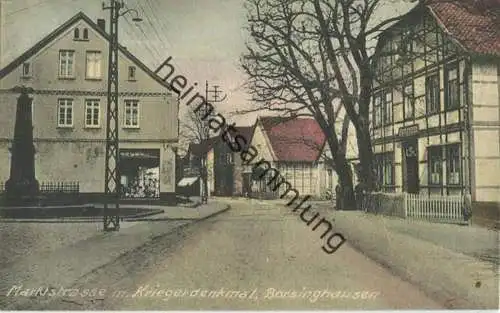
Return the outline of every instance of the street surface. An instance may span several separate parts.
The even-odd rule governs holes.
[[[323,251],[319,232],[314,232],[286,207],[253,200],[240,199],[226,201],[233,207],[229,211],[154,241],[141,249],[87,275],[70,288],[102,290],[102,293],[84,297],[69,296],[29,309],[118,310],[236,309],[442,309],[445,305],[430,298],[417,288],[393,274],[346,244],[330,255]]]

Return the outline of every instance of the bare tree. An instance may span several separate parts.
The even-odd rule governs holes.
[[[194,153],[199,153],[198,157],[200,158],[200,175],[203,187],[202,192],[202,203],[206,203],[208,198],[208,178],[207,157],[210,141],[209,143],[210,136],[208,124],[203,118],[206,114],[201,110],[197,112],[189,110],[185,113],[185,117],[181,123],[181,128],[180,135],[181,139],[187,143],[200,145],[200,150]]]
[[[334,1],[322,0],[307,1],[299,0],[247,0],[248,20],[251,39],[247,44],[247,52],[242,59],[242,65],[249,78],[249,88],[254,100],[261,104],[261,108],[286,114],[310,115],[316,119],[325,135],[332,154],[334,166],[344,190],[344,203],[351,206],[354,201],[352,175],[346,159],[345,151],[348,123],[352,122],[356,132],[363,182],[368,189],[372,189],[374,185],[372,166],[373,155],[369,127],[369,108],[373,75],[371,71],[371,57],[368,50],[369,38],[377,35],[383,27],[398,19],[394,18],[373,24],[373,14],[381,0],[338,0]],[[338,119],[340,107],[345,109],[344,122],[347,126],[343,129],[340,143],[334,126]]]

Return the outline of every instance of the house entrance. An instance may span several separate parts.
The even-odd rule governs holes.
[[[120,170],[122,190],[123,190],[122,195],[125,198],[159,198],[160,191],[159,184],[160,149],[120,149]]]
[[[418,156],[418,143],[417,138],[406,139],[406,140],[402,142],[403,154],[403,190],[409,193],[419,193],[419,174],[418,169],[419,165]]]

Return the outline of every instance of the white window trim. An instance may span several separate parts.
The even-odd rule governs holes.
[[[140,105],[139,100],[135,99],[125,99],[124,101],[123,120],[123,128],[132,129],[139,129],[140,127]],[[129,102],[131,103],[136,102],[137,104],[137,125],[127,125],[127,104]]]
[[[84,122],[85,128],[101,128],[101,107],[100,100],[98,99],[85,99],[84,112]],[[91,124],[87,124],[87,111],[89,102],[93,104],[97,103],[97,114],[98,116],[97,121],[97,125]],[[92,110],[96,108],[92,107]],[[93,116],[93,111],[92,114]]]
[[[128,67],[128,71],[127,76],[128,74],[128,80],[131,81],[135,81],[137,80],[136,76],[137,78],[137,67],[135,66],[130,66]],[[130,74],[131,72],[131,68],[133,68],[133,72],[134,74],[132,77]]]
[[[21,76],[24,78],[28,78],[32,77],[32,63],[28,61],[27,62],[23,62],[21,66]],[[28,64],[29,69],[28,74],[25,74],[24,72],[24,68],[25,64]]]
[[[75,51],[73,50],[60,50],[59,53],[58,72],[58,74],[59,78],[66,79],[70,79],[75,78]],[[72,58],[71,75],[62,74],[61,72],[62,54],[63,52],[67,52],[65,53],[71,52],[73,56]]]
[[[101,80],[103,75],[102,72],[103,67],[102,60],[103,62],[102,53],[101,51],[88,50],[90,51],[86,51],[85,60],[85,79],[92,80]],[[93,76],[89,76],[89,56],[90,54],[99,55],[98,61],[99,71],[99,75]]]
[[[58,128],[73,128],[74,126],[74,100],[69,98],[60,98],[62,99],[58,99],[57,108],[57,122]],[[61,102],[64,101],[66,106],[69,101],[71,104],[71,124],[61,124],[60,121],[60,110]],[[67,111],[65,111],[65,116],[64,120],[66,121],[66,117]]]

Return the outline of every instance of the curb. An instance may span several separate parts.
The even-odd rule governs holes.
[[[89,223],[100,222],[103,220],[103,216],[98,216],[80,217],[77,216],[73,217],[51,218],[0,218],[0,223]],[[154,212],[149,212],[141,213],[120,218],[121,221],[141,221],[140,218],[157,215],[165,212],[162,210],[157,209],[160,211]]]
[[[151,242],[155,241],[191,226],[195,225],[197,223],[218,215],[231,209],[231,205],[224,204],[225,208],[198,219],[186,223],[173,228],[164,233],[154,236],[152,236],[137,246],[123,252],[104,263],[92,269],[86,273],[78,277],[68,284],[65,288],[69,289],[78,284],[80,280],[100,270],[122,258],[124,258],[138,251]],[[40,309],[45,310],[46,306],[55,301],[60,301],[64,299],[63,297],[54,297],[47,300],[43,300],[33,305],[33,301],[29,299],[23,299],[24,301],[15,302],[2,308],[2,310],[33,310]]]

